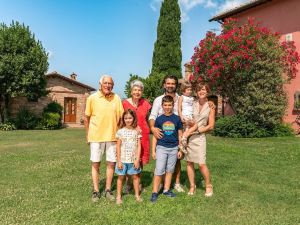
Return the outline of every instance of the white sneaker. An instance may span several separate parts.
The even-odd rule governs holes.
[[[174,188],[177,192],[185,192],[185,191],[182,186],[181,184],[176,184],[175,183]]]

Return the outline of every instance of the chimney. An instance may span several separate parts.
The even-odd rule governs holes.
[[[185,75],[184,79],[186,80],[190,80],[189,79],[192,74],[192,67],[190,63],[189,62],[185,64],[184,63],[185,71]]]
[[[70,77],[72,80],[76,80],[77,76],[78,75],[73,72],[70,76]]]

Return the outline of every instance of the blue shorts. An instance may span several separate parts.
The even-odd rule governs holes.
[[[121,170],[118,169],[117,164],[116,162],[115,173],[118,175],[124,175],[128,174],[129,175],[133,175],[141,173],[141,168],[136,169],[135,167],[134,169],[134,163],[122,163],[123,167],[123,169]]]
[[[158,145],[156,147],[156,166],[154,174],[160,176],[166,173],[166,172],[171,173],[173,173],[175,169],[175,166],[177,161],[178,147],[170,148],[168,148]]]

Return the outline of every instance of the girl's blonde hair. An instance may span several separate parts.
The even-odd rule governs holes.
[[[187,90],[185,89],[192,88],[192,84],[188,81],[184,81],[180,86],[180,90],[182,94]]]

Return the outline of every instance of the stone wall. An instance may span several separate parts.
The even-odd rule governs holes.
[[[82,122],[84,117],[85,106],[87,97],[90,95],[90,91],[86,88],[57,77],[51,77],[47,79],[47,88],[50,92],[48,96],[39,98],[37,102],[28,102],[27,98],[23,97],[17,97],[12,99],[10,107],[11,114],[14,118],[21,107],[25,107],[34,113],[39,117],[41,116],[43,111],[44,107],[52,101],[55,101],[64,107],[64,99],[69,97],[70,98],[76,98],[77,100],[76,123],[69,123],[65,125],[70,126],[83,126]]]

